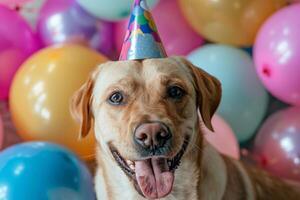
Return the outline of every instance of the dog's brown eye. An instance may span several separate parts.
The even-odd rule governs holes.
[[[185,91],[181,88],[177,86],[172,86],[168,88],[167,93],[168,97],[173,99],[178,100],[183,99],[181,98],[185,95]]]
[[[117,105],[119,105],[123,103],[124,97],[122,93],[120,92],[116,92],[114,93],[110,96],[109,100],[108,100],[110,104]]]

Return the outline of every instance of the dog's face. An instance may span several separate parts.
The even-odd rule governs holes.
[[[141,61],[127,61],[109,62],[100,66],[81,89],[77,92],[73,100],[72,109],[75,116],[81,120],[81,135],[84,137],[94,123],[96,136],[102,151],[110,155],[133,181],[138,192],[146,197],[151,199],[164,197],[171,192],[174,179],[174,172],[180,163],[180,159],[188,148],[192,148],[196,137],[199,137],[198,108],[201,114],[203,122],[208,128],[212,129],[210,120],[219,103],[221,94],[220,84],[215,78],[195,67],[183,58],[176,57],[161,59],[148,59]]]

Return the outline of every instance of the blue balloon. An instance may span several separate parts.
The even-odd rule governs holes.
[[[240,142],[244,142],[251,138],[255,134],[256,130],[265,116],[268,104],[268,95],[257,75],[255,69],[252,59],[245,51],[232,47],[224,45],[210,44],[197,49],[190,54],[188,58],[192,63],[218,78],[222,84],[223,94],[220,106],[218,112],[232,127]]]
[[[131,11],[131,10],[134,0],[77,0],[78,3],[87,11],[94,16],[97,17],[101,19],[112,21],[117,21],[125,18],[129,16]],[[152,8],[157,4],[159,0],[148,0],[147,2],[149,7]]]
[[[13,146],[0,153],[0,199],[7,200],[96,200],[93,188],[93,183],[91,175],[83,163],[71,152],[57,145],[39,142],[32,142],[30,143],[25,143]]]

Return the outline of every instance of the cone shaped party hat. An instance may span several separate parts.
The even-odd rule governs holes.
[[[162,43],[155,23],[147,5],[146,0],[135,0],[134,3],[133,8],[129,22],[127,31],[119,60],[134,60],[152,58],[162,58],[167,57],[164,47]]]

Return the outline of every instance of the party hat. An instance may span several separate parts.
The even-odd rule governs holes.
[[[119,60],[134,60],[152,58],[160,58],[167,57],[165,50],[157,30],[156,25],[151,14],[147,5],[146,0],[135,0],[134,3],[133,8],[129,22],[127,31]]]

